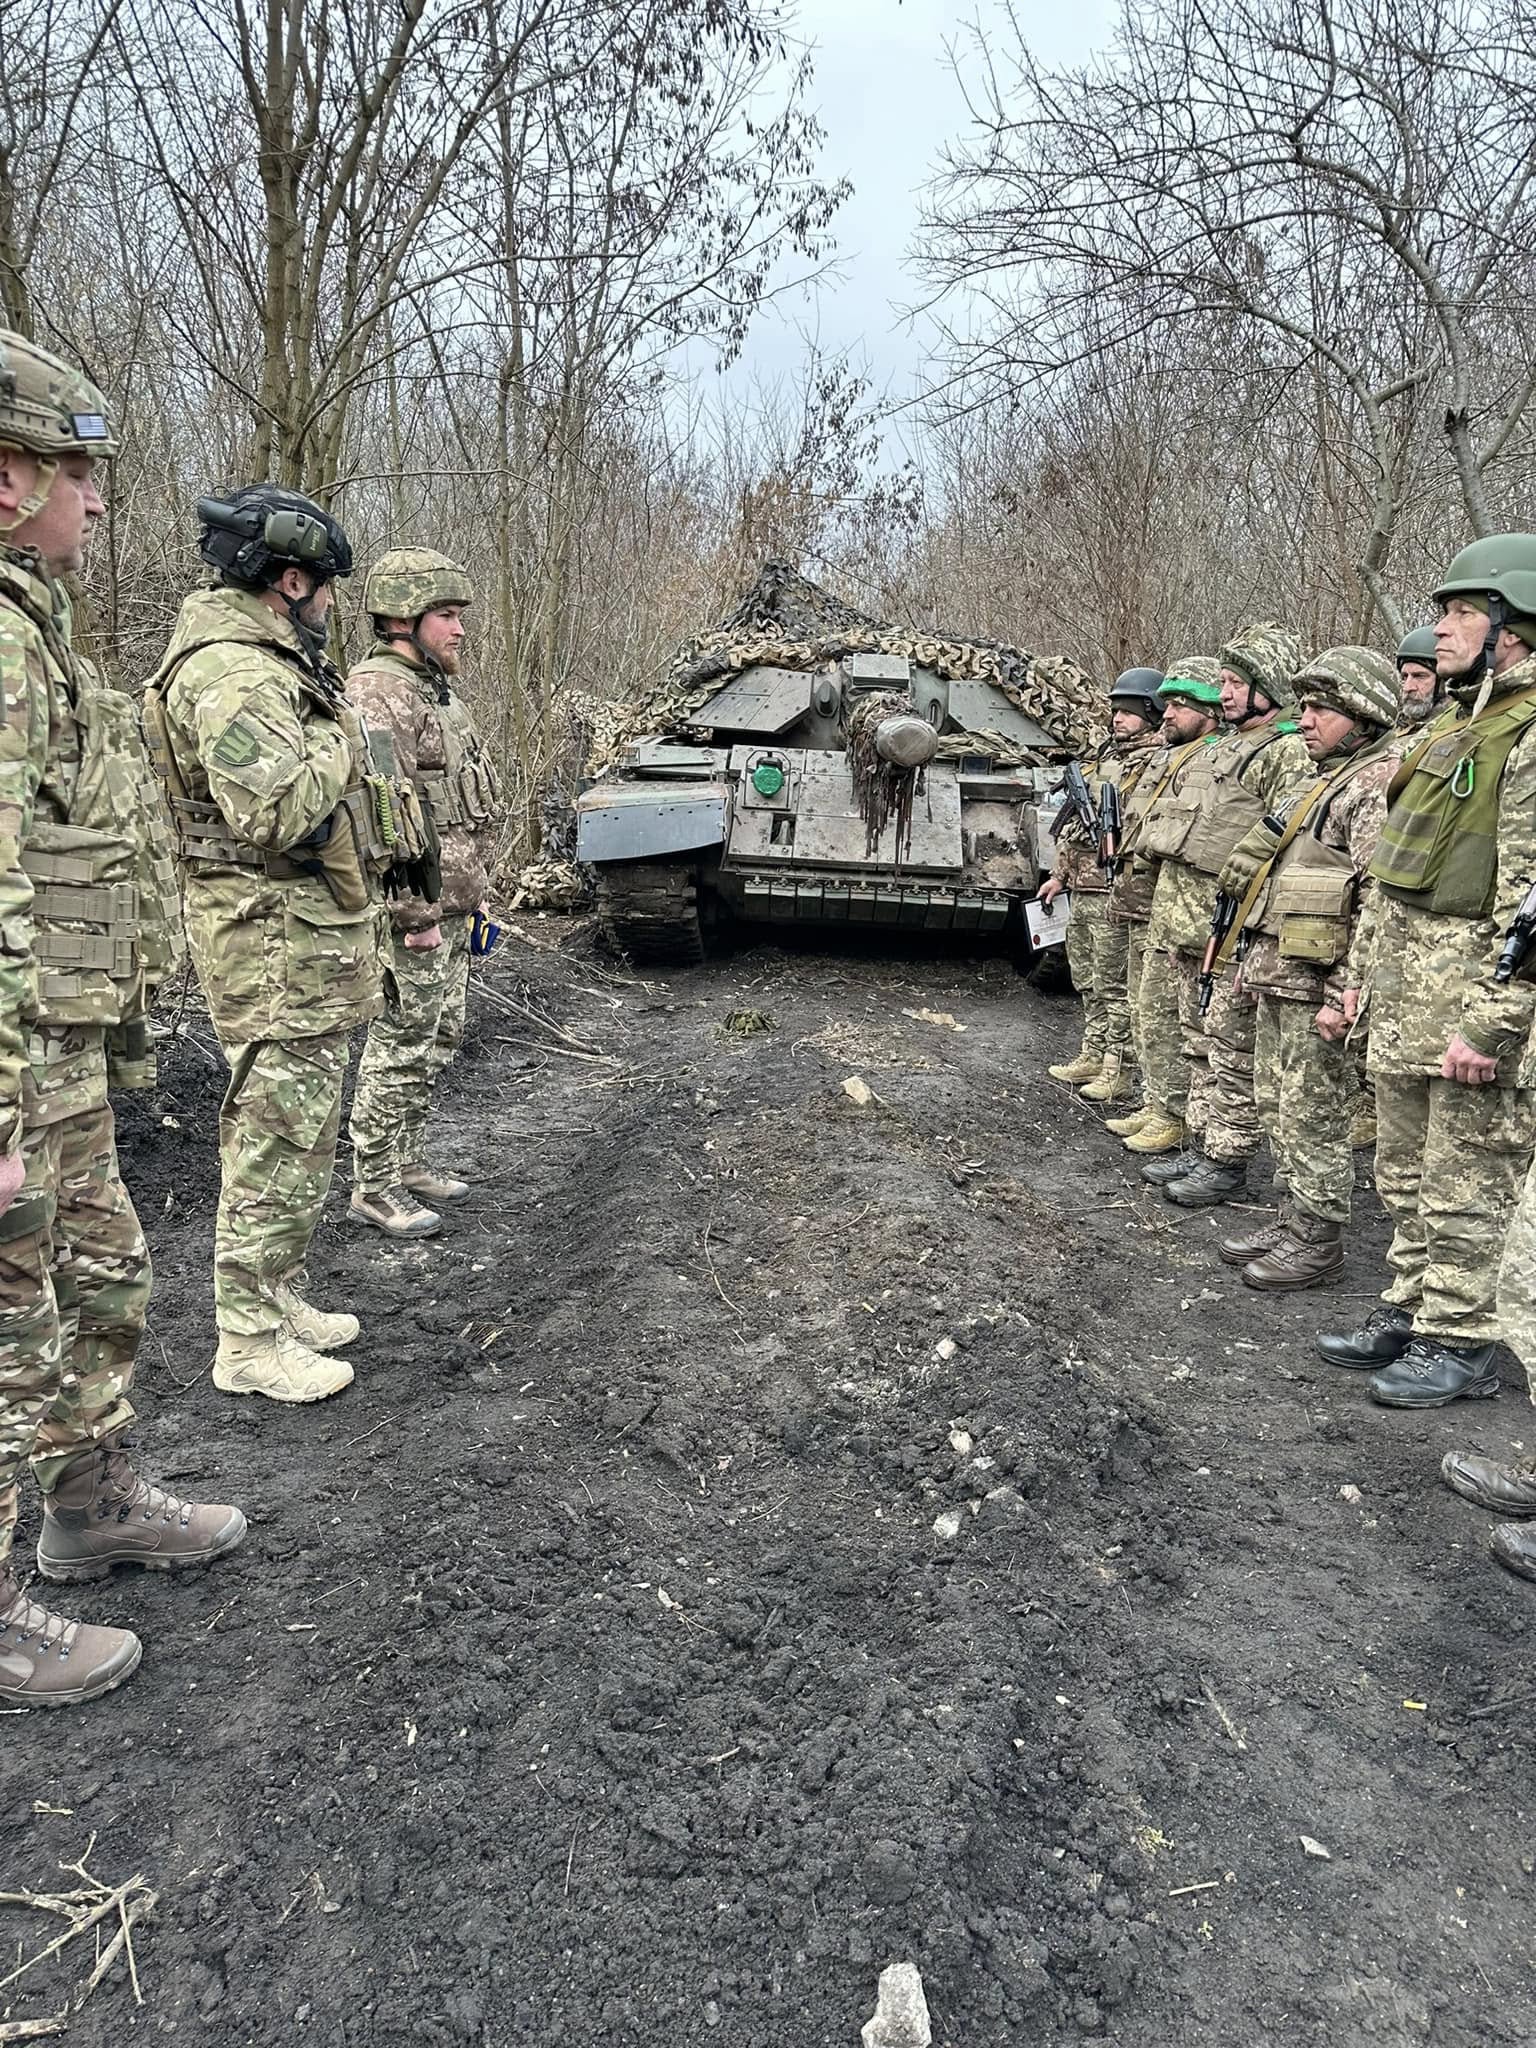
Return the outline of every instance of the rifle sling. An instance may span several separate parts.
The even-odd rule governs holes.
[[[1338,770],[1318,780],[1298,802],[1271,854],[1256,872],[1239,904],[1237,912],[1217,954],[1215,964],[1218,969],[1228,961],[1243,932],[1246,923],[1281,856],[1297,837],[1308,822],[1317,804],[1337,779]]]

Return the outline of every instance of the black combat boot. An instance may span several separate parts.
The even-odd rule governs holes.
[[[1371,1398],[1379,1404],[1403,1408],[1423,1408],[1443,1406],[1459,1398],[1488,1398],[1497,1395],[1501,1384],[1496,1367],[1496,1344],[1492,1342],[1463,1348],[1432,1337],[1415,1336],[1399,1359],[1373,1376],[1369,1384]]]
[[[1245,1195],[1248,1185],[1248,1164],[1246,1160],[1225,1162],[1204,1155],[1196,1163],[1192,1171],[1165,1185],[1164,1192],[1167,1199],[1179,1206],[1189,1208],[1216,1206]]]
[[[1141,1169],[1141,1178],[1150,1185],[1164,1186],[1192,1171],[1199,1160],[1197,1154],[1181,1150],[1152,1160]]]
[[[1314,1347],[1323,1362],[1349,1369],[1378,1369],[1399,1358],[1405,1353],[1412,1339],[1412,1312],[1394,1304],[1386,1304],[1372,1310],[1360,1327],[1352,1332],[1318,1335]]]

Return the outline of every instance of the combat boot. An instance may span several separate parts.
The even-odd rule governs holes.
[[[1162,1114],[1154,1104],[1146,1103],[1141,1107],[1123,1116],[1106,1119],[1104,1129],[1118,1137],[1127,1138],[1137,1134],[1146,1123]]]
[[[344,1390],[355,1377],[349,1361],[316,1351],[299,1340],[284,1324],[251,1337],[221,1333],[212,1375],[216,1388],[232,1395],[261,1395],[279,1402],[301,1404],[321,1400]]]
[[[1141,1168],[1141,1179],[1150,1185],[1162,1187],[1191,1172],[1197,1162],[1198,1155],[1191,1151],[1181,1149],[1175,1153],[1154,1160]]]
[[[409,1192],[423,1198],[427,1202],[453,1203],[465,1199],[470,1193],[470,1184],[461,1179],[440,1173],[426,1164],[419,1163],[402,1170],[399,1184]]]
[[[1285,1233],[1285,1224],[1282,1216],[1276,1215],[1270,1221],[1223,1240],[1218,1249],[1218,1255],[1224,1263],[1238,1268],[1258,1258],[1276,1246]]]
[[[245,1515],[231,1505],[185,1502],[135,1472],[123,1437],[115,1434],[70,1460],[52,1491],[45,1494],[43,1524],[37,1547],[37,1569],[51,1582],[84,1582],[104,1577],[115,1565],[134,1564],[156,1571],[207,1563],[239,1546],[248,1531]]]
[[[1176,1151],[1183,1147],[1186,1135],[1184,1120],[1160,1109],[1152,1114],[1125,1143],[1125,1149],[1134,1153],[1149,1155],[1160,1154]]]
[[[1377,1118],[1374,1110],[1360,1108],[1353,1116],[1350,1127],[1350,1143],[1353,1150],[1374,1150],[1377,1142]]]
[[[1242,1197],[1248,1189],[1248,1161],[1219,1161],[1202,1154],[1191,1171],[1167,1183],[1164,1187],[1165,1198],[1183,1208],[1200,1208],[1219,1205]]]
[[[1315,1350],[1324,1362],[1347,1369],[1378,1369],[1403,1355],[1413,1338],[1412,1312],[1395,1304],[1384,1304],[1372,1310],[1360,1328],[1347,1333],[1321,1334],[1315,1339]]]
[[[0,1703],[9,1708],[76,1705],[98,1698],[124,1682],[137,1668],[143,1651],[139,1639],[130,1631],[73,1621],[52,1612],[23,1594],[9,1566],[0,1564]]]
[[[1490,1458],[1450,1451],[1443,1457],[1440,1469],[1443,1480],[1454,1492],[1484,1509],[1511,1518],[1536,1517],[1536,1459],[1528,1458],[1520,1464],[1504,1464]]]
[[[1102,1069],[1103,1057],[1085,1045],[1069,1062],[1049,1066],[1047,1071],[1051,1077],[1076,1086],[1096,1078]]]
[[[1129,1099],[1135,1092],[1135,1070],[1129,1067],[1120,1051],[1105,1053],[1101,1073],[1081,1088],[1080,1095],[1082,1100],[1109,1103],[1113,1103]]]
[[[1281,1236],[1272,1247],[1244,1267],[1241,1276],[1245,1285],[1258,1291],[1293,1291],[1332,1283],[1342,1272],[1345,1261],[1342,1226],[1293,1211],[1286,1219]]]
[[[285,1328],[302,1344],[317,1352],[335,1351],[354,1341],[361,1332],[357,1316],[344,1312],[325,1312],[305,1300],[290,1281],[282,1281],[273,1290],[273,1298],[282,1313]]]
[[[353,1220],[367,1224],[394,1238],[420,1238],[435,1234],[441,1228],[442,1218],[435,1212],[423,1206],[405,1187],[398,1185],[372,1195],[355,1189],[350,1200],[349,1213]]]
[[[1500,1381],[1496,1366],[1496,1343],[1490,1342],[1464,1347],[1431,1336],[1415,1335],[1401,1358],[1374,1375],[1369,1383],[1370,1397],[1380,1405],[1415,1409],[1444,1406],[1459,1398],[1491,1398],[1499,1393]]]

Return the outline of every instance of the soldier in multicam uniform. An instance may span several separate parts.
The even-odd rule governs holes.
[[[1393,1275],[1380,1307],[1358,1331],[1318,1338],[1319,1355],[1333,1365],[1373,1371],[1371,1396],[1386,1405],[1419,1408],[1498,1392],[1496,1283],[1500,1257],[1531,1157],[1536,1097],[1522,1082],[1521,1063],[1535,1008],[1532,984],[1495,978],[1503,935],[1536,872],[1536,535],[1479,538],[1457,556],[1435,596],[1442,614],[1435,629],[1439,665],[1451,699],[1410,747],[1395,780],[1343,991],[1347,1019],[1368,1008],[1370,1066],[1378,1103],[1377,1187],[1396,1227],[1388,1257]]]
[[[1354,1174],[1349,1124],[1358,1082],[1342,1007],[1343,981],[1364,873],[1374,853],[1386,808],[1386,791],[1400,761],[1402,742],[1395,729],[1402,697],[1395,667],[1385,656],[1362,646],[1325,649],[1297,677],[1302,739],[1314,764],[1314,781],[1252,830],[1237,850],[1255,869],[1234,921],[1228,946],[1242,955],[1241,985],[1258,1003],[1254,1053],[1257,1103],[1287,1194],[1274,1223],[1227,1238],[1219,1255],[1241,1268],[1244,1284],[1264,1292],[1322,1285],[1342,1272]]]
[[[334,578],[351,572],[352,556],[342,528],[301,494],[262,484],[200,503],[200,549],[214,576],[186,599],[168,650],[145,696],[145,720],[179,835],[189,945],[231,1073],[219,1123],[222,1183],[215,1238],[216,1384],[222,1391],[303,1403],[336,1394],[353,1379],[351,1364],[332,1354],[359,1334],[355,1316],[321,1312],[298,1293],[303,1265],[332,1177],[350,1032],[380,1007],[383,938],[373,763],[322,646]]]
[[[68,1621],[22,1594],[10,1566],[21,1473],[30,1461],[44,1498],[37,1567],[51,1581],[89,1581],[126,1562],[161,1570],[209,1560],[239,1545],[247,1524],[236,1508],[185,1503],[135,1473],[123,1438],[132,1421],[129,1392],[151,1284],[148,1253],[118,1168],[108,1082],[147,1085],[146,969],[164,941],[151,835],[141,828],[146,788],[142,743],[129,701],[105,687],[70,644],[70,605],[56,578],[79,570],[87,537],[102,510],[94,464],[116,448],[102,397],[85,378],[19,335],[0,330],[0,674],[6,733],[0,764],[0,1348],[0,1700],[8,1707],[80,1703],[118,1686],[139,1664],[142,1646],[130,1631]]]
[[[1239,988],[1233,968],[1217,976],[1207,1014],[1202,1016],[1199,981],[1218,891],[1239,897],[1249,875],[1233,851],[1253,825],[1308,779],[1310,764],[1293,720],[1283,715],[1293,702],[1291,679],[1301,651],[1295,637],[1270,622],[1244,628],[1220,652],[1221,699],[1226,725],[1218,744],[1204,751],[1163,828],[1164,855],[1159,873],[1151,942],[1168,953],[1176,987],[1182,1046],[1189,1073],[1188,1131],[1195,1147],[1181,1157],[1152,1162],[1142,1174],[1181,1207],[1204,1207],[1239,1198],[1246,1191],[1248,1164],[1263,1143],[1252,1074],[1257,1001]]]
[[[374,730],[391,736],[399,772],[412,780],[429,805],[440,843],[441,894],[436,901],[400,895],[391,907],[392,943],[384,977],[384,1009],[371,1026],[359,1070],[350,1127],[355,1154],[351,1215],[395,1237],[415,1237],[437,1231],[442,1219],[427,1203],[457,1202],[469,1193],[468,1183],[428,1166],[424,1156],[433,1085],[464,1038],[471,916],[486,910],[499,809],[499,784],[466,705],[451,684],[460,664],[464,611],[475,595],[468,576],[456,563],[432,551],[400,549],[380,557],[367,576],[364,598],[376,641],[347,677],[348,695]]]
[[[1100,860],[1100,840],[1075,813],[1068,812],[1057,835],[1057,853],[1051,877],[1039,893],[1046,904],[1069,890],[1071,902],[1066,939],[1069,966],[1084,1012],[1083,1045],[1073,1060],[1047,1069],[1054,1078],[1079,1086],[1084,1099],[1112,1103],[1130,1097],[1135,1085],[1130,1067],[1131,1025],[1128,991],[1128,921],[1109,916],[1111,876]],[[1095,804],[1105,782],[1115,784],[1123,798],[1133,791],[1150,755],[1157,750],[1163,709],[1156,693],[1164,677],[1159,669],[1137,668],[1123,672],[1109,693],[1111,732],[1085,766],[1085,779]]]
[[[1152,932],[1165,807],[1176,813],[1183,791],[1205,751],[1217,743],[1220,711],[1219,663],[1208,656],[1184,656],[1172,662],[1158,692],[1164,711],[1163,746],[1149,763],[1125,809],[1125,861],[1111,896],[1111,915],[1141,929],[1130,943],[1142,962],[1131,983],[1134,990],[1133,1038],[1142,1070],[1144,1108],[1107,1124],[1131,1152],[1146,1154],[1175,1153],[1185,1142],[1189,1076],[1181,1052],[1177,996],[1167,956],[1155,943]]]

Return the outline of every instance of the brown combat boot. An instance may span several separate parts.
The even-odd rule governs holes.
[[[1105,1053],[1100,1074],[1080,1089],[1081,1100],[1112,1103],[1130,1099],[1135,1091],[1135,1073],[1118,1050]]]
[[[248,1530],[245,1516],[235,1507],[182,1501],[135,1472],[121,1436],[105,1439],[71,1461],[52,1492],[44,1495],[44,1519],[37,1550],[38,1570],[52,1582],[77,1582],[99,1579],[119,1564],[136,1564],[155,1571],[212,1561],[241,1544]]]
[[[1068,1062],[1049,1066],[1047,1071],[1052,1078],[1077,1086],[1098,1077],[1103,1065],[1103,1056],[1085,1046]]]
[[[9,1707],[48,1707],[80,1704],[95,1699],[123,1683],[137,1669],[143,1651],[139,1639],[130,1631],[72,1621],[52,1612],[23,1594],[8,1564],[0,1565],[0,1702]]]
[[[1285,1215],[1283,1231],[1275,1245],[1242,1269],[1243,1284],[1258,1291],[1292,1291],[1330,1284],[1341,1275],[1345,1261],[1342,1226],[1292,1210]]]
[[[285,1328],[303,1345],[316,1352],[336,1351],[355,1340],[361,1332],[357,1316],[344,1312],[326,1312],[309,1303],[297,1290],[292,1281],[284,1280],[273,1289],[273,1299],[282,1312]]]
[[[1240,1267],[1261,1256],[1276,1246],[1285,1233],[1285,1223],[1278,1214],[1268,1222],[1257,1225],[1244,1232],[1224,1239],[1219,1247],[1219,1256],[1225,1264]]]
[[[419,1163],[402,1169],[399,1185],[429,1203],[452,1203],[465,1199],[470,1192],[470,1184],[461,1179],[440,1173],[428,1165]]]
[[[1513,1519],[1536,1517],[1536,1459],[1528,1458],[1520,1463],[1502,1463],[1493,1459],[1460,1452],[1447,1452],[1441,1461],[1441,1477],[1454,1492],[1488,1511]]]
[[[348,1211],[353,1220],[367,1224],[394,1238],[419,1238],[434,1234],[441,1228],[442,1218],[424,1206],[402,1185],[374,1194],[354,1189]]]
[[[1127,1138],[1134,1135],[1150,1120],[1161,1114],[1154,1104],[1147,1103],[1123,1116],[1106,1119],[1104,1129],[1118,1137]]]

